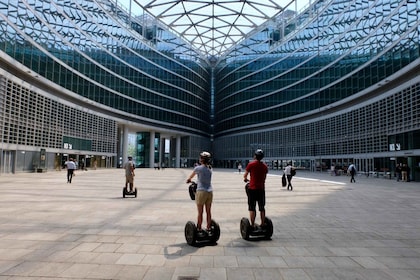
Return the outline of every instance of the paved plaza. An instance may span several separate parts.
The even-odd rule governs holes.
[[[0,280],[103,279],[191,280],[196,279],[234,280],[261,279],[309,280],[318,279],[403,280],[420,279],[420,182],[405,183],[387,179],[359,177],[351,185],[349,177],[299,171],[293,180],[294,190],[289,191],[281,187],[280,172],[270,171],[266,186],[267,205],[266,210],[274,225],[272,240],[248,241],[241,239],[239,228],[241,217],[248,217],[246,198],[242,176],[236,170],[215,169],[213,175],[214,196],[213,217],[220,225],[221,235],[216,245],[193,247],[185,243],[184,228],[187,221],[196,221],[195,203],[190,199],[185,181],[192,169],[167,169],[163,170],[136,169],[135,183],[138,189],[138,198],[122,198],[124,171],[119,169],[79,171],[71,184],[66,183],[66,171],[53,171],[0,176]]]

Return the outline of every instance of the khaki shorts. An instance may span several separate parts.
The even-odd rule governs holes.
[[[126,175],[126,183],[128,183],[133,184],[134,180],[134,176],[130,175]]]
[[[213,199],[213,192],[199,191],[197,191],[195,196],[196,204],[199,205],[211,204]]]

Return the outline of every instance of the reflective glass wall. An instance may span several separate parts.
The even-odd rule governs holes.
[[[0,50],[48,80],[86,99],[111,108],[120,116],[160,127],[175,128],[185,132],[192,132],[208,136],[209,120],[208,114],[209,106],[209,74],[205,63],[200,56],[178,38],[164,29],[146,15],[131,15],[113,1],[70,1],[22,0],[14,1],[2,0],[0,4]]]
[[[225,56],[216,69],[215,108],[215,154],[221,166],[234,167],[237,162],[252,159],[253,150],[260,147],[266,150],[266,160],[274,167],[288,160],[295,160],[301,167],[315,170],[317,166],[329,166],[338,161],[348,164],[351,160],[368,159],[367,169],[389,169],[398,161],[412,161],[412,169],[418,166],[419,151],[412,150],[407,146],[398,151],[390,151],[388,135],[411,131],[414,136],[420,128],[419,109],[419,80],[420,10],[418,1],[383,0],[379,1],[358,0],[354,1],[325,1],[321,0],[301,14],[285,13],[240,44]],[[375,158],[387,159],[376,162]],[[410,141],[420,141],[418,137]]]
[[[382,81],[419,58],[419,14],[418,1],[408,1],[384,0],[380,1],[359,0],[355,1],[319,1],[300,16],[285,13],[274,22],[266,26],[258,33],[241,43],[229,53],[219,65],[216,74],[217,85],[216,90],[216,136],[263,125],[280,123],[328,106],[332,106],[346,99],[354,99],[356,94]]]

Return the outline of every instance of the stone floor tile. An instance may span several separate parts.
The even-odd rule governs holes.
[[[34,270],[31,272],[31,276],[40,277],[53,277],[57,278],[66,270],[71,266],[74,264],[70,263],[55,263],[43,262],[45,263],[40,263],[38,267]]]
[[[239,267],[258,268],[264,267],[263,266],[263,264],[261,262],[260,258],[256,256],[239,256],[237,257],[238,265]]]
[[[183,267],[176,267],[171,280],[178,280],[183,278],[183,279],[187,278],[192,279],[199,279],[200,275],[200,268],[198,267],[187,267],[181,266]]]
[[[353,260],[358,263],[363,267],[369,269],[385,269],[387,268],[386,265],[385,265],[378,260],[374,258],[370,257],[352,257]]]
[[[186,267],[190,266],[191,258],[191,256],[177,256],[179,257],[175,257],[167,258],[166,256],[166,260],[164,266],[167,267]]]
[[[227,278],[225,279],[232,280],[256,280],[255,276],[254,275],[253,270],[252,268],[248,268],[241,267],[237,268],[226,268],[226,272]]]
[[[119,253],[101,253],[91,261],[93,262],[91,263],[106,264],[114,264],[120,259],[123,254]]]
[[[258,258],[260,258],[260,262],[262,263],[263,267],[270,268],[284,268],[288,267],[287,263],[284,261],[283,257],[273,256],[262,256]]]
[[[311,280],[305,270],[301,269],[279,269],[280,271],[280,273],[283,278],[280,279],[289,280]]]
[[[115,262],[116,264],[131,265],[139,265],[144,258],[146,256],[143,254],[138,254],[128,253],[126,254],[122,254],[119,259]]]
[[[156,279],[163,280],[171,280],[173,276],[175,268],[169,267],[152,267],[150,268],[149,268],[143,278],[143,280],[158,280]]]
[[[154,279],[178,280],[178,275],[212,279],[279,279],[316,280],[320,279],[399,280],[420,279],[420,223],[418,216],[420,209],[420,183],[414,182],[403,186],[396,181],[371,178],[358,178],[358,184],[350,184],[345,176],[330,177],[326,174],[301,171],[294,179],[296,191],[288,192],[279,187],[281,171],[271,170],[266,182],[267,212],[273,221],[274,231],[271,240],[247,241],[242,239],[239,229],[240,218],[249,216],[241,176],[231,170],[214,168],[213,179],[215,193],[212,214],[221,227],[221,235],[215,246],[189,246],[185,241],[184,228],[186,221],[196,219],[196,206],[190,199],[186,188],[185,179],[192,171],[189,167],[158,172],[142,168],[136,178],[140,196],[136,198],[122,198],[121,191],[122,170],[101,169],[78,173],[73,185],[65,184],[63,172],[27,173],[13,175],[14,188],[9,185],[10,178],[0,175],[0,280],[19,280]]]
[[[101,264],[98,268],[91,272],[87,275],[87,278],[92,279],[90,278],[97,279],[115,279],[117,274],[123,269],[123,266],[119,265]]]
[[[162,255],[145,255],[140,264],[140,265],[147,266],[163,266],[165,263],[166,262],[166,258]]]
[[[21,263],[18,261],[0,261],[0,274],[16,266]]]
[[[195,267],[201,267],[210,268],[214,267],[214,257],[212,256],[202,256],[192,255],[190,259],[190,266]]]
[[[200,269],[200,275],[199,280],[211,280],[215,279],[219,280],[227,280],[226,269],[227,268],[209,268],[205,267]]]
[[[336,267],[340,267],[344,269],[357,268],[361,268],[361,265],[355,261],[350,257],[327,257]]]
[[[214,267],[238,267],[238,261],[236,256],[215,256],[214,259]]]
[[[145,266],[141,266],[127,265],[129,266],[124,266],[119,270],[114,279],[123,280],[135,280],[144,279],[144,275],[145,275],[149,268]]]
[[[77,278],[81,278],[83,279],[88,278],[88,275],[98,269],[99,269],[100,265],[96,264],[95,264],[76,263],[78,264],[73,264],[59,275],[61,277]]]

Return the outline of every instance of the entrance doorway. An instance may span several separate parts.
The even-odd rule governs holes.
[[[15,152],[13,151],[4,150],[3,152],[2,150],[2,156],[0,162],[0,166],[1,168],[0,173],[5,173],[5,174],[9,173],[13,173],[15,172],[14,168],[15,164]]]

